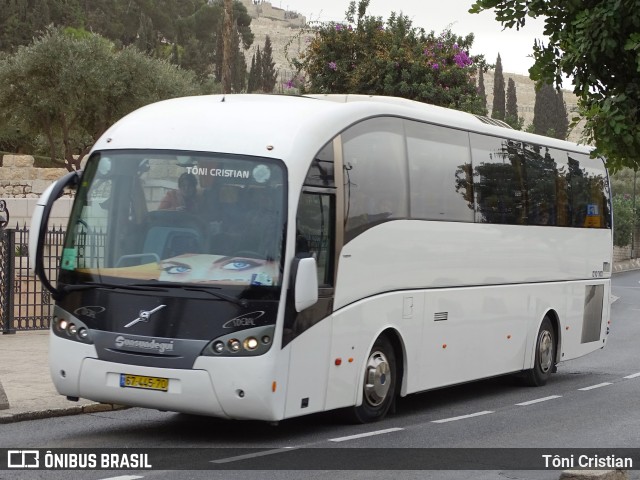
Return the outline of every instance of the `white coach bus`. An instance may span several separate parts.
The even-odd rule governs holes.
[[[235,419],[277,420],[344,407],[359,422],[382,419],[396,397],[517,371],[531,385],[543,385],[559,363],[604,347],[608,332],[612,254],[612,225],[608,174],[601,159],[591,159],[587,147],[496,126],[474,115],[400,99],[353,96],[305,97],[253,95],[178,98],[143,107],[114,124],[94,146],[83,171],[66,175],[46,191],[33,218],[31,251],[37,273],[57,301],[51,323],[50,355],[51,375],[59,393],[68,397]],[[67,186],[77,189],[55,283],[47,277],[43,258],[45,231],[53,203]]]

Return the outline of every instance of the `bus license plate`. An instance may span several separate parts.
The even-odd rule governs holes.
[[[126,374],[120,374],[120,386],[126,388],[135,388],[162,391],[166,392],[168,389],[169,380],[167,378],[143,376]]]

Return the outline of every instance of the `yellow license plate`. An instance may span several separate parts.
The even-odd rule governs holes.
[[[167,378],[143,376],[126,374],[120,374],[120,386],[126,388],[133,388],[146,389],[166,392],[168,389],[169,380]]]

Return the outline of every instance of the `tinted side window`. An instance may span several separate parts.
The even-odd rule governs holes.
[[[569,194],[571,201],[571,226],[576,227],[605,228],[611,228],[611,219],[609,198],[610,196],[608,180],[605,169],[600,159],[592,159],[588,155],[569,152],[568,163],[568,176]]]
[[[557,174],[556,161],[552,152],[548,147],[530,144],[523,144],[523,151],[526,179],[526,193],[527,225],[557,225],[558,211],[557,204],[556,181]]]
[[[318,152],[313,160],[304,182],[304,185],[308,186],[323,187],[335,187],[334,174],[334,164],[333,143],[330,142]]]
[[[471,166],[468,133],[448,128],[411,121],[405,121],[409,167],[411,217],[418,219],[473,222],[473,202],[472,183],[469,177]]]
[[[476,134],[470,134],[475,197],[476,201],[476,221],[482,223],[513,224],[523,225],[527,223],[525,172],[521,144],[510,140]]]
[[[342,134],[343,144],[345,191],[345,243],[351,240],[364,231],[378,224],[395,219],[407,218],[408,214],[406,152],[402,120],[395,118],[374,118],[355,125]]]

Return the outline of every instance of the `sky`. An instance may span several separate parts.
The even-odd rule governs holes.
[[[474,33],[475,38],[471,54],[484,54],[488,63],[494,64],[499,53],[501,57],[504,72],[528,75],[528,70],[533,64],[533,59],[527,56],[532,55],[532,47],[535,39],[543,40],[543,19],[528,19],[525,27],[519,31],[512,29],[503,30],[501,25],[496,20],[492,11],[473,14],[467,13],[474,0],[371,0],[368,10],[368,15],[381,16],[385,21],[391,12],[402,13],[411,19],[414,27],[423,27],[427,32],[434,30],[437,34],[448,27],[457,35],[464,36],[470,33]],[[350,0],[270,0],[273,6],[298,12],[306,17],[307,21],[343,21]]]

